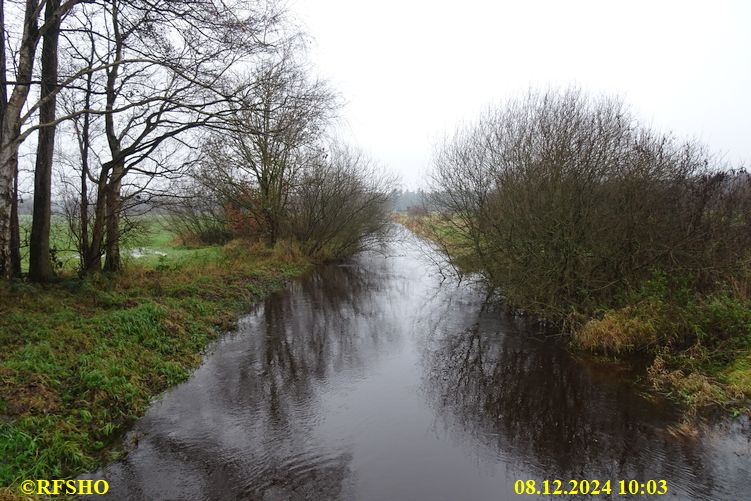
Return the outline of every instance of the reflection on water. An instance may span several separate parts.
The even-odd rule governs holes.
[[[425,392],[433,403],[443,429],[482,450],[490,457],[501,455],[503,460],[524,463],[528,478],[592,479],[667,479],[673,493],[687,499],[737,499],[738,493],[749,492],[749,466],[728,450],[724,452],[734,467],[715,463],[712,458],[714,444],[709,440],[676,437],[671,431],[679,416],[663,403],[646,401],[628,381],[626,374],[610,375],[576,362],[566,355],[556,343],[540,341],[530,350],[530,340],[521,335],[498,336],[499,324],[480,314],[475,324],[454,335],[441,338],[427,355],[429,371]],[[748,459],[748,441],[739,435],[736,453],[745,450],[744,457]],[[510,322],[502,326],[507,333],[519,328]]]
[[[190,380],[162,396],[133,430],[134,448],[126,458],[91,476],[110,480],[109,499],[244,499],[487,500],[523,499],[512,490],[516,479],[609,479],[667,479],[670,499],[740,499],[749,493],[749,423],[742,420],[708,427],[696,437],[677,436],[670,432],[680,419],[668,404],[643,398],[631,372],[572,358],[554,338],[545,336],[524,320],[509,317],[483,303],[483,295],[467,287],[441,284],[407,236],[394,244],[390,256],[364,255],[347,265],[323,267],[272,297],[241,321],[238,331],[221,340]]]

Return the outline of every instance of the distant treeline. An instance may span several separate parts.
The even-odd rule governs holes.
[[[427,194],[421,190],[416,191],[404,190],[393,190],[390,195],[390,201],[392,205],[392,210],[396,212],[407,212],[410,210],[421,210],[425,207],[428,200]]]

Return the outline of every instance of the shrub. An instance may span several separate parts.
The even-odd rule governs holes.
[[[377,246],[383,242],[390,226],[390,204],[391,180],[377,174],[372,162],[359,152],[346,147],[334,146],[329,152],[327,158],[310,166],[305,172],[297,188],[291,195],[289,218],[286,227],[290,235],[298,241],[306,254],[322,260],[337,259],[350,255],[369,247]]]
[[[185,190],[186,196],[171,208],[173,227],[186,240],[209,244],[223,244],[235,238],[245,242],[263,240],[272,247],[279,242],[290,252],[299,252],[318,260],[339,259],[382,243],[390,224],[390,196],[393,187],[391,180],[378,174],[372,162],[362,153],[348,147],[333,144],[324,152],[304,158],[305,164],[294,165],[294,177],[280,180],[279,202],[274,210],[269,212],[252,181],[236,176],[231,169],[225,169],[215,175],[204,165]],[[289,248],[290,240],[296,240],[297,244]]]
[[[197,179],[190,179],[187,185],[180,187],[183,197],[164,205],[170,214],[169,223],[172,230],[186,243],[190,243],[210,245],[215,244],[224,244],[232,238],[229,215],[226,206],[220,197]]]
[[[746,172],[733,171],[720,163],[696,142],[683,142],[639,125],[627,108],[617,99],[591,99],[575,88],[562,92],[533,93],[486,113],[478,122],[458,132],[440,148],[435,158],[433,204],[441,210],[444,221],[468,243],[487,281],[499,288],[512,305],[554,321],[563,321],[573,308],[587,316],[604,307],[617,307],[625,292],[639,287],[657,269],[670,276],[683,275],[692,290],[713,291],[717,282],[727,280],[737,272],[751,242],[751,179]]]

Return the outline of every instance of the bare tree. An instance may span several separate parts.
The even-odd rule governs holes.
[[[379,169],[366,155],[354,148],[334,142],[327,144],[320,141],[318,147],[310,149],[307,156],[297,158],[294,181],[286,183],[284,196],[285,206],[277,223],[279,230],[277,237],[296,241],[307,255],[318,260],[334,260],[346,257],[363,250],[379,248],[385,243],[392,227],[390,216],[395,180],[379,173]],[[186,236],[214,243],[232,237],[247,236],[247,229],[238,226],[233,215],[238,205],[250,210],[239,215],[246,222],[249,217],[253,225],[258,220],[253,218],[257,189],[237,170],[215,167],[209,170],[199,170],[192,185],[182,190],[189,198],[172,205],[174,224]]]
[[[311,156],[315,154],[317,146],[337,107],[336,97],[324,82],[310,79],[302,65],[294,60],[294,54],[284,53],[280,57],[264,61],[251,73],[252,91],[244,105],[233,118],[232,132],[223,131],[209,139],[205,146],[204,176],[207,181],[211,178],[217,179],[216,187],[224,191],[224,197],[246,211],[269,243],[273,244],[279,236],[288,205],[289,195],[297,182],[299,173]]]
[[[8,29],[10,21],[6,14],[8,6],[4,1],[0,2],[0,20],[2,36],[2,46],[0,50],[0,78],[3,88],[0,97],[0,277],[7,278],[20,272],[20,254],[17,247],[20,243],[18,236],[17,194],[18,154],[21,143],[29,136],[31,130],[22,131],[22,128],[33,114],[41,109],[45,117],[54,116],[54,96],[57,92],[49,87],[50,82],[53,86],[57,76],[49,72],[56,67],[56,42],[61,21],[81,0],[49,1],[27,0],[11,9],[15,19],[21,19],[20,36],[16,40]],[[47,49],[43,58],[43,78],[46,86],[35,103],[29,106],[27,102],[34,79],[33,71],[38,44],[45,37]],[[47,134],[42,137],[43,152],[52,151],[46,145],[51,137]],[[13,80],[8,80],[8,64],[10,60],[15,74]],[[44,153],[41,166],[45,169],[51,160],[47,161],[48,153]],[[39,182],[46,188],[46,173],[41,174]],[[45,234],[43,225],[36,230],[35,235]],[[42,7],[46,10],[41,24]],[[45,218],[43,209],[40,217]]]
[[[225,130],[233,126],[230,117],[243,108],[250,85],[235,78],[239,70],[265,53],[276,51],[287,44],[289,36],[281,30],[282,13],[272,5],[260,2],[153,2],[109,0],[103,8],[82,12],[78,29],[88,34],[89,50],[78,49],[75,59],[81,68],[93,64],[101,69],[92,80],[90,72],[81,73],[85,80],[76,87],[86,109],[69,113],[67,119],[84,118],[73,123],[79,139],[81,163],[88,163],[88,150],[107,151],[99,157],[98,174],[92,173],[86,164],[82,169],[81,180],[96,182],[91,226],[82,230],[86,237],[83,261],[85,271],[100,270],[102,254],[106,257],[104,267],[108,272],[120,269],[120,221],[130,202],[159,192],[161,180],[177,177],[183,172],[186,158],[195,148],[187,138],[193,131],[210,128]],[[103,116],[103,138],[93,145],[89,130],[91,117]],[[82,223],[88,214],[88,202],[81,201]]]

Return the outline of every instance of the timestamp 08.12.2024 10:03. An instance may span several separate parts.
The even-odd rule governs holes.
[[[644,481],[632,480],[618,480],[614,482],[610,480],[569,480],[565,481],[557,479],[536,481],[532,479],[526,480],[515,480],[514,487],[514,492],[519,495],[620,495],[624,496],[637,495],[663,495],[668,493],[667,480],[648,480]]]

